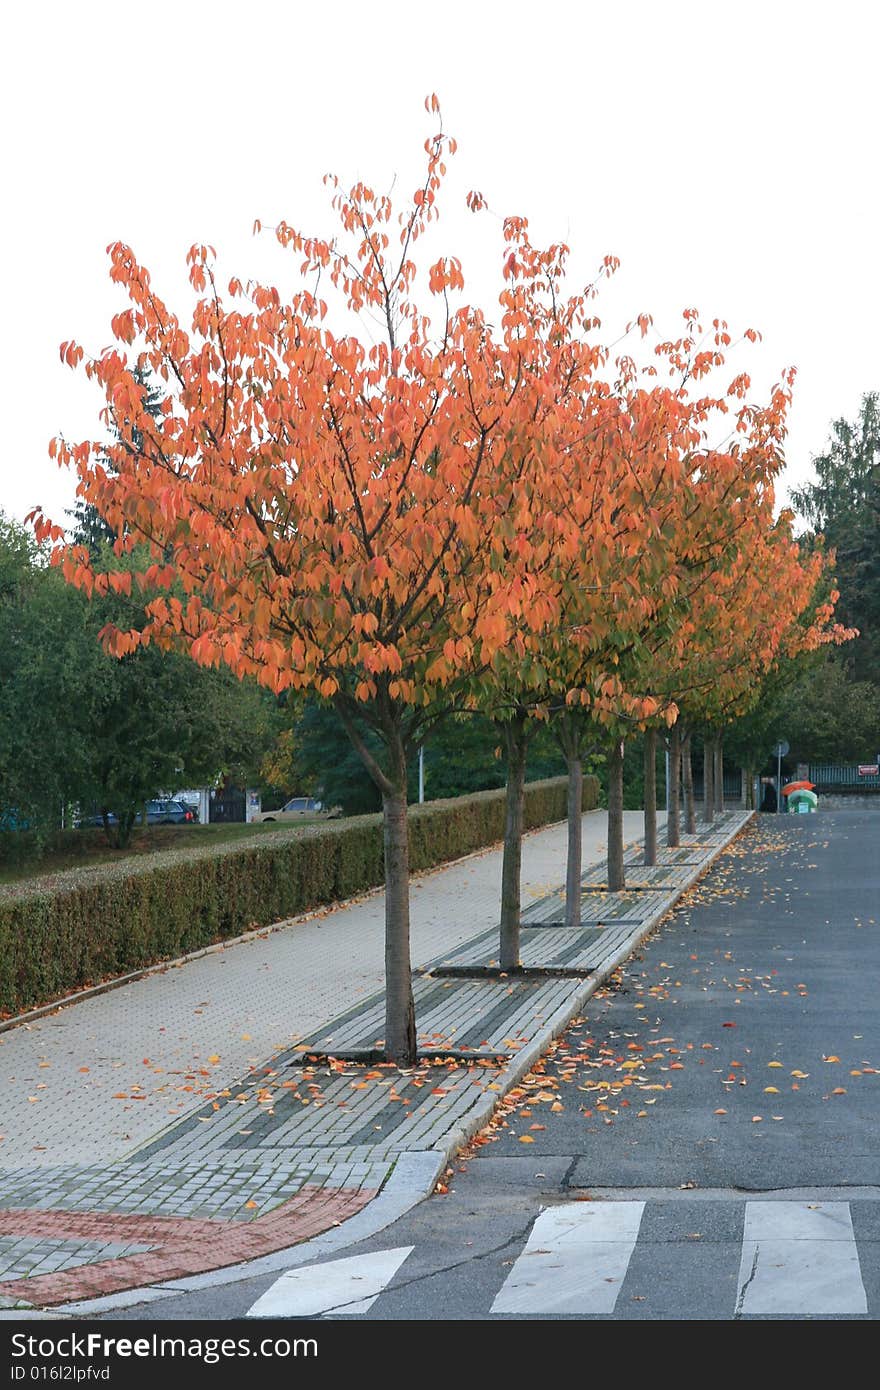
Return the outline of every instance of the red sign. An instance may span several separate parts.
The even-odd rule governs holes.
[[[858,776],[876,776],[880,775],[880,765],[876,764],[869,765],[858,765]]]

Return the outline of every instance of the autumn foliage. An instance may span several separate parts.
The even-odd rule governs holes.
[[[500,304],[491,313],[466,301],[463,263],[457,256],[421,257],[454,143],[441,128],[425,142],[424,178],[401,211],[365,184],[328,183],[340,232],[321,240],[282,223],[273,230],[299,278],[294,293],[234,278],[221,287],[211,246],[194,245],[187,256],[195,302],[185,323],[164,300],[129,246],[110,246],[110,273],[128,301],[111,323],[116,344],[93,358],[74,342],[62,345],[62,358],[100,385],[116,442],[54,440],[51,453],[78,474],[78,491],[114,528],[116,553],[148,558],[99,574],[85,550],[64,546],[61,530],[37,516],[37,535],[54,537],[67,579],[91,593],[139,585],[150,597],[142,629],[103,632],[108,650],[122,656],[147,642],[185,649],[200,664],[225,664],[275,690],[307,690],[335,704],[382,795],[385,819],[387,1052],[412,1062],[416,1047],[409,960],[406,763],[412,749],[449,709],[495,706],[544,717],[560,703],[613,730],[657,719],[674,723],[683,694],[706,691],[705,712],[780,648],[816,587],[823,560],[802,561],[785,520],[773,521],[772,483],[781,466],[787,386],[760,409],[749,404],[747,376],[710,390],[724,367],[730,339],[720,320],[705,334],[689,309],[680,338],[658,342],[646,369],[602,344],[593,306],[599,283],[617,264],[607,256],[592,286],[565,294],[566,246],[534,247],[524,218],[503,221]],[[148,411],[134,368],[147,372],[164,396],[157,418]],[[384,755],[375,758],[359,737],[356,720],[365,720],[380,737]],[[738,442],[718,450],[711,434],[722,416]],[[630,326],[633,336],[654,332],[644,314]],[[830,614],[821,612],[811,631],[823,632]]]

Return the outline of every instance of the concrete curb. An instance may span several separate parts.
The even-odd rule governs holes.
[[[663,894],[655,911],[634,930],[608,963],[557,1009],[539,1035],[511,1061],[499,1077],[499,1090],[484,1098],[463,1123],[450,1130],[441,1143],[430,1150],[402,1152],[380,1193],[363,1209],[332,1230],[272,1254],[186,1278],[122,1291],[105,1297],[62,1304],[52,1311],[57,1315],[85,1317],[270,1274],[329,1257],[382,1231],[430,1195],[452,1157],[489,1122],[500,1102],[529,1071],[595,993],[718,859],[720,855],[754,820],[755,812],[750,813],[713,847],[704,862],[694,867],[685,884]]]

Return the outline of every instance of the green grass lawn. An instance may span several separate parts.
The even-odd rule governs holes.
[[[49,849],[41,858],[31,858],[19,863],[0,863],[0,884],[7,884],[75,868],[89,867],[104,863],[115,863],[157,851],[176,850],[243,841],[268,833],[289,830],[323,821],[325,817],[312,817],[303,815],[293,824],[275,822],[271,823],[202,825],[161,825],[134,829],[129,846],[123,851],[109,846],[102,829],[87,829],[62,832],[57,847]]]

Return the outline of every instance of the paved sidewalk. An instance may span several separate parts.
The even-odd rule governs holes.
[[[102,1165],[130,1154],[178,1117],[199,1108],[270,1057],[382,988],[384,965],[384,892],[377,890],[342,907],[299,918],[178,967],[172,967],[0,1035],[0,1166]],[[501,851],[493,848],[414,878],[411,898],[412,956],[416,969],[498,923]],[[559,824],[527,835],[523,845],[523,904],[540,898],[565,878],[565,828]],[[584,816],[584,864],[598,863],[605,849],[606,813],[596,812]],[[624,833],[634,840],[642,830],[641,813],[627,812]]]
[[[428,973],[431,963],[491,961],[496,922],[501,851],[491,850],[418,878],[413,888],[413,949],[421,1047],[444,1055],[454,1048],[484,1060],[425,1064],[414,1070],[308,1062],[302,1048],[371,1044],[381,1031],[382,893],[147,977],[0,1036],[4,1139],[0,1149],[0,1301],[70,1308],[149,1284],[157,1296],[192,1275],[265,1257],[296,1263],[289,1248],[353,1217],[371,1221],[388,1197],[372,1202],[396,1167],[398,1178],[414,1171],[401,1160],[425,1159],[419,1180],[405,1180],[405,1206],[426,1192],[450,1149],[487,1119],[492,1107],[607,972],[627,953],[744,822],[737,812],[675,852],[661,852],[661,867],[647,875],[630,860],[631,892],[607,895],[594,868],[604,852],[605,814],[584,816],[585,879],[581,931],[567,933],[544,923],[558,918],[566,845],[563,825],[530,834],[524,845],[524,960],[573,962],[592,977],[512,980],[443,979]],[[631,812],[625,831],[638,834],[642,817]]]

